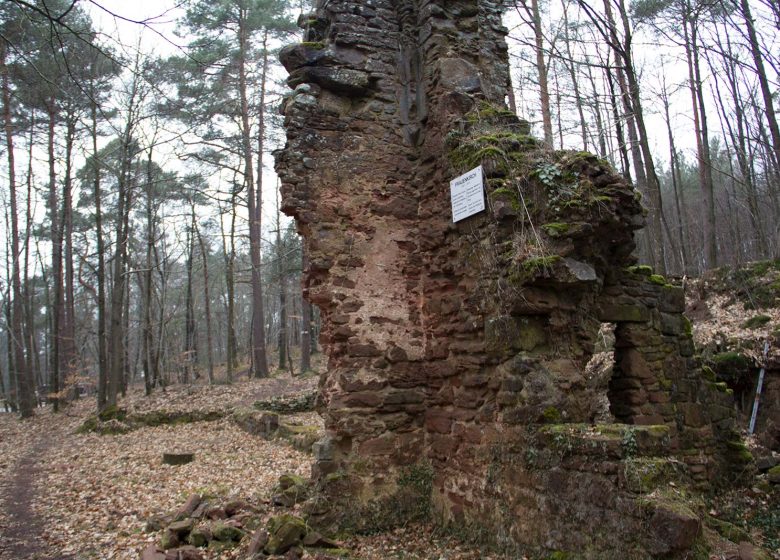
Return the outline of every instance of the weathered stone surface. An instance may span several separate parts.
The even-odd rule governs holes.
[[[321,44],[311,43],[300,43],[284,46],[279,53],[279,59],[288,72],[292,72],[302,67],[315,64],[322,60],[325,54],[324,49]]]
[[[200,504],[202,499],[199,494],[192,494],[187,500],[183,506],[174,514],[174,520],[180,520],[192,516],[194,511],[197,509]]]
[[[244,532],[233,524],[229,522],[216,521],[210,527],[210,531],[214,540],[225,542],[239,541],[244,537]]]
[[[165,560],[203,560],[204,556],[202,552],[193,546],[184,546],[168,550],[165,555]]]
[[[160,548],[166,550],[177,547],[181,542],[177,533],[168,529],[163,533],[160,539]]]
[[[319,1],[305,40],[322,44],[290,47],[282,54],[296,89],[282,106],[288,143],[276,155],[285,211],[296,219],[310,262],[303,279],[310,299],[322,309],[322,344],[330,365],[320,384],[327,439],[316,445],[313,473],[334,507],[342,506],[342,516],[316,512],[326,522],[385,527],[389,520],[378,513],[392,510],[413,516],[434,507],[442,521],[481,529],[544,557],[554,552],[587,552],[587,558],[614,558],[616,550],[633,552],[625,557],[648,558],[657,534],[668,533],[673,548],[686,546],[689,530],[677,534],[661,513],[650,530],[633,486],[625,481],[626,463],[640,457],[655,468],[655,458],[672,456],[700,487],[725,473],[724,445],[731,437],[731,413],[717,391],[703,382],[682,313],[683,291],[645,268],[633,266],[634,233],[645,221],[636,191],[606,162],[588,153],[551,151],[529,135],[529,127],[504,107],[509,70],[500,2],[464,0],[376,0],[369,5],[348,0]],[[453,224],[449,180],[479,165],[484,166],[488,210]],[[594,351],[601,322],[614,323],[615,364],[608,390],[589,381],[583,371]],[[599,411],[620,425],[597,430],[588,426]]]
[[[625,322],[644,322],[649,321],[651,317],[649,311],[646,307],[639,305],[604,304],[599,311],[599,318],[604,322],[614,322],[618,323]]]
[[[440,84],[444,89],[463,93],[475,93],[481,89],[481,84],[480,73],[478,67],[466,60],[459,58],[444,58],[439,61],[439,78]]]
[[[701,530],[701,523],[699,518],[692,512],[679,505],[675,507],[659,507],[650,520],[649,527],[655,539],[651,551],[654,554],[660,555],[687,550],[693,545]]]
[[[341,68],[315,67],[304,67],[293,72],[287,80],[288,84],[293,88],[302,83],[312,83],[332,92],[350,97],[361,97],[366,95],[371,85],[370,77],[368,73],[360,71]]]
[[[265,529],[259,528],[255,532],[252,536],[247,552],[250,557],[255,554],[261,552],[268,542],[269,538],[269,534]]]
[[[141,560],[165,560],[165,553],[158,549],[157,545],[151,544],[144,549],[141,554]]]
[[[305,522],[300,518],[290,515],[283,515],[270,519],[268,527],[270,537],[265,547],[265,551],[271,554],[282,554],[301,542],[306,534],[307,530]]]
[[[187,538],[188,544],[198,547],[206,546],[213,538],[210,528],[205,526],[197,526],[189,534]]]
[[[276,505],[290,507],[296,504],[304,501],[308,498],[310,489],[308,481],[299,476],[290,474],[285,474],[280,476],[278,485],[273,491],[271,500]]]
[[[738,560],[771,560],[771,555],[765,551],[748,542],[739,543],[738,554]]]
[[[243,430],[250,434],[259,436],[269,440],[275,436],[280,424],[279,415],[274,412],[259,411],[252,409],[240,409],[235,411],[231,416],[232,421]]]
[[[182,520],[173,523],[168,526],[168,530],[173,532],[181,539],[189,533],[193,528],[196,522],[191,518],[186,518]]]

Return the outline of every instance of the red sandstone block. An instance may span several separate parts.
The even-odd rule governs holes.
[[[641,415],[634,418],[634,423],[637,425],[659,425],[664,424],[664,420],[662,416],[658,415]]]
[[[386,435],[380,437],[367,440],[360,444],[359,451],[361,455],[388,455],[395,449],[395,438],[392,436]]]
[[[667,403],[671,401],[671,397],[668,393],[664,392],[654,392],[649,394],[649,399],[651,403]]]
[[[337,397],[335,401],[340,401],[343,406],[350,408],[375,408],[382,403],[382,399],[380,395],[374,392],[362,391],[358,392],[349,393],[345,395]]]
[[[444,434],[448,434],[451,432],[453,420],[451,412],[440,409],[429,409],[426,413],[425,426],[429,431]]]

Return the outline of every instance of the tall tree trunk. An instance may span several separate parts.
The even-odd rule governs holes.
[[[25,304],[25,319],[24,323],[26,351],[26,368],[28,376],[33,383],[33,372],[37,371],[40,375],[41,370],[36,338],[35,317],[34,290],[29,275],[30,246],[33,233],[32,217],[33,211],[33,171],[34,149],[34,137],[35,115],[31,116],[28,156],[25,215],[24,260],[22,276],[23,296]]]
[[[130,356],[130,311],[131,283],[127,277],[124,282],[124,287],[125,291],[123,305],[124,305],[123,316],[123,351],[122,374],[120,386],[120,392],[123,398],[126,396],[128,384],[131,377],[131,367],[136,367],[131,363]],[[129,231],[129,207],[130,203],[128,201],[128,212],[125,214],[128,219],[125,224],[126,231]],[[127,276],[128,263],[129,257],[126,256],[124,269]]]
[[[717,266],[717,247],[715,225],[715,212],[714,189],[709,149],[709,142],[705,109],[699,65],[697,38],[697,19],[691,19],[690,3],[686,0],[683,10],[683,22],[684,43],[689,76],[689,87],[691,95],[697,147],[697,155],[700,186],[704,202],[703,231],[704,253],[704,268],[712,268]]]
[[[50,232],[52,248],[52,291],[53,295],[52,310],[51,358],[49,384],[49,395],[52,401],[54,412],[58,411],[62,360],[62,333],[64,311],[63,290],[62,255],[62,232],[60,224],[60,212],[56,179],[54,142],[57,113],[55,100],[53,96],[48,101],[48,150],[49,172],[49,196]]]
[[[302,274],[301,290],[301,372],[304,373],[311,369],[311,349],[312,327],[312,311],[311,304],[308,300],[308,288],[303,277],[308,268],[308,257],[304,243],[301,249],[302,260],[301,265]]]
[[[131,152],[131,118],[129,117],[121,142],[121,168],[117,191],[118,201],[117,216],[115,225],[116,231],[116,237],[113,267],[113,278],[111,294],[110,319],[110,363],[108,373],[107,406],[115,406],[121,386],[124,369],[124,344],[123,321],[125,286],[125,265],[129,233],[126,228],[126,217],[129,213],[129,183]]]
[[[536,66],[540,91],[540,99],[545,143],[549,146],[553,146],[553,139],[552,118],[548,85],[548,71],[544,51],[544,41],[541,16],[538,0],[531,0],[531,22],[534,34],[536,61]]]
[[[6,149],[8,164],[11,234],[11,268],[12,300],[9,307],[10,316],[8,334],[12,348],[9,354],[13,368],[17,391],[17,402],[20,414],[24,418],[32,416],[34,412],[34,398],[30,380],[30,374],[25,368],[24,339],[22,320],[24,311],[21,284],[19,237],[14,153],[13,130],[10,87],[6,62],[6,41],[0,38],[0,72],[2,76],[4,124],[6,140]]]
[[[563,105],[562,100],[561,89],[559,81],[559,72],[554,72],[555,92],[556,121],[559,143],[559,149],[563,150],[564,148],[563,128],[562,115],[562,109]]]
[[[19,403],[18,378],[17,369],[15,365],[15,353],[16,349],[13,337],[9,335],[6,339],[6,357],[8,365],[9,374],[9,401],[12,411],[16,412],[20,410]],[[5,303],[4,307],[6,324],[9,326],[9,333],[13,324],[12,307],[13,307],[11,287],[9,286],[5,296]],[[6,257],[6,266],[8,263],[8,254]],[[31,412],[28,416],[32,416]],[[6,213],[7,218],[9,213]]]
[[[150,146],[147,159],[146,188],[146,204],[145,208],[146,220],[146,241],[145,264],[143,276],[143,293],[141,303],[143,310],[142,329],[143,365],[145,394],[150,395],[157,377],[155,369],[156,360],[154,356],[153,325],[152,315],[153,275],[154,268],[153,259],[155,239],[155,223],[153,197],[154,185],[152,170],[152,154],[153,150]]]
[[[191,210],[191,222],[187,237],[188,254],[186,264],[186,271],[187,277],[185,309],[186,307],[185,332],[184,365],[184,377],[181,381],[186,384],[195,379],[195,365],[197,361],[196,336],[196,332],[194,312],[193,291],[192,287],[193,279],[194,247],[195,239],[195,218],[194,205]]]
[[[569,73],[570,78],[572,82],[575,104],[578,114],[582,140],[583,150],[588,151],[588,144],[587,125],[585,117],[579,83],[574,59],[571,48],[570,28],[568,16],[568,4],[564,0],[562,7],[564,21],[564,42],[567,60],[564,63]]]
[[[610,91],[610,101],[618,144],[621,161],[621,167],[622,175],[630,182],[632,182],[631,164],[628,153],[628,148],[623,129],[622,122],[613,75],[614,74],[606,67],[605,72]],[[609,61],[611,57],[607,55],[607,66],[609,66]]]
[[[627,82],[630,107],[637,128],[639,144],[644,165],[644,174],[651,205],[650,212],[652,245],[653,257],[655,268],[662,274],[666,274],[666,261],[663,231],[664,212],[659,180],[655,168],[654,161],[650,147],[647,129],[645,125],[640,93],[640,88],[633,61],[632,36],[627,11],[624,0],[619,0],[618,4],[624,35],[624,42],[622,52],[624,73]],[[608,0],[604,4],[610,5]]]
[[[234,328],[235,320],[234,316],[235,312],[234,277],[235,247],[236,195],[236,189],[234,185],[231,194],[231,222],[229,238],[225,233],[221,220],[223,252],[225,261],[225,273],[226,295],[225,301],[226,313],[226,383],[232,383],[234,370],[236,366],[236,336]]]
[[[683,274],[688,273],[689,260],[688,253],[688,242],[685,235],[684,222],[685,224],[684,207],[684,203],[681,199],[681,185],[679,179],[679,162],[672,129],[670,113],[670,105],[665,81],[664,79],[661,99],[663,104],[665,124],[666,123],[669,142],[670,158],[670,171],[674,196],[675,208],[678,219],[677,230],[678,240],[680,248],[680,256]]]
[[[279,326],[278,339],[279,369],[283,370],[287,368],[287,353],[288,349],[287,330],[287,305],[285,280],[286,272],[284,262],[284,249],[282,245],[282,237],[280,233],[279,213],[277,203],[277,227],[276,234],[277,256],[277,267],[279,287]]]
[[[203,265],[204,299],[204,307],[206,323],[207,351],[208,380],[210,385],[214,385],[214,369],[213,346],[212,325],[210,303],[208,261],[208,254],[205,242],[196,223],[195,224],[195,232],[197,236]]]
[[[165,372],[164,352],[165,336],[165,329],[164,312],[167,300],[167,283],[166,260],[161,260],[156,243],[154,246],[154,266],[158,273],[160,283],[159,312],[156,317],[157,332],[154,341],[152,357],[153,386],[162,386],[166,383]]]
[[[105,251],[102,226],[102,202],[101,179],[99,155],[97,143],[97,103],[94,98],[94,87],[91,108],[91,127],[93,162],[93,193],[95,201],[95,230],[98,262],[97,267],[98,298],[97,303],[98,311],[97,315],[98,361],[98,380],[97,403],[98,409],[102,410],[107,404],[108,384],[108,362],[106,324]]]
[[[262,186],[259,180],[256,189],[249,117],[249,106],[247,92],[246,58],[248,51],[248,40],[246,26],[247,11],[241,7],[239,22],[239,52],[238,56],[239,78],[239,92],[241,108],[241,127],[244,162],[244,171],[247,190],[247,199],[249,218],[249,235],[251,264],[252,308],[252,364],[254,376],[258,378],[268,377],[269,373],[268,368],[265,343],[265,322],[264,318],[261,273],[261,217]],[[262,107],[263,100],[261,97],[261,112],[259,122],[263,120]],[[257,155],[262,159],[262,151]]]
[[[65,171],[63,185],[63,235],[65,276],[64,281],[62,338],[63,366],[62,379],[65,387],[74,381],[77,369],[77,355],[75,339],[75,321],[73,243],[72,175],[73,157],[73,152],[76,130],[76,116],[70,113],[67,119],[66,134]],[[77,390],[72,393],[77,396]]]
[[[598,141],[599,151],[599,155],[603,157],[607,157],[610,155],[607,148],[605,127],[601,111],[601,104],[599,100],[599,93],[596,85],[591,66],[589,64],[587,67],[589,81],[593,97],[593,112],[595,119]]]
[[[508,75],[507,92],[507,96],[508,104],[509,108],[512,113],[517,114],[517,106],[515,93],[510,71]]]

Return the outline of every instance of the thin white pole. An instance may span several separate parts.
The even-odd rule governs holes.
[[[758,380],[754,402],[748,433],[751,435],[754,433],[757,415],[763,383],[769,347],[769,341],[765,340],[763,356],[763,361]]]

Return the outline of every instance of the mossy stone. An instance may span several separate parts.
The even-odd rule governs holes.
[[[238,543],[234,541],[225,541],[211,540],[208,544],[207,549],[210,553],[214,553],[218,554],[229,551],[235,548]]]
[[[264,549],[268,554],[282,554],[294,546],[298,545],[306,534],[307,530],[307,526],[303,519],[289,514],[283,515],[271,518],[268,523],[269,540]]]
[[[662,286],[668,285],[665,277],[661,275],[657,274],[651,274],[648,278],[649,281],[654,284]]]
[[[541,319],[528,317],[515,317],[504,315],[485,321],[485,341],[488,352],[499,353],[518,351],[530,351],[545,346],[548,342],[548,335],[546,327]]]
[[[753,363],[750,358],[738,352],[730,351],[714,355],[711,359],[712,368],[717,375],[719,379],[729,382],[735,382],[748,375],[753,367]]]
[[[244,537],[244,532],[237,527],[221,522],[215,522],[211,527],[211,532],[214,540],[224,542],[239,541]]]
[[[754,458],[751,452],[748,450],[743,441],[739,440],[726,441],[726,445],[729,461],[737,465],[746,465],[753,462]]]
[[[211,533],[201,528],[195,527],[190,533],[187,539],[187,542],[192,545],[198,547],[203,547],[207,545],[211,537]]]
[[[105,408],[99,412],[97,416],[99,420],[105,422],[111,420],[117,420],[122,421],[126,419],[127,413],[126,409],[121,408],[116,405],[110,405]]]
[[[180,545],[180,540],[178,536],[175,532],[170,530],[166,530],[161,537],[160,542],[160,547],[164,550],[168,550],[176,547]]]
[[[542,414],[542,418],[544,422],[556,424],[560,422],[561,418],[561,413],[556,407],[550,406],[545,409]]]
[[[632,492],[645,494],[649,493],[670,481],[675,479],[678,474],[676,464],[666,458],[644,457],[629,458],[624,462],[623,469],[627,487]]]
[[[307,486],[308,483],[306,479],[298,475],[287,473],[279,476],[279,485],[282,489],[286,489],[295,486]]]
[[[628,272],[636,274],[643,276],[650,276],[654,273],[652,267],[645,265],[637,265],[628,267]]]
[[[571,228],[571,224],[562,222],[550,222],[542,225],[542,229],[545,233],[551,237],[555,238],[565,236],[569,232]]]
[[[748,532],[731,523],[708,515],[706,518],[706,524],[716,531],[721,536],[734,543],[751,542],[752,540]]]

